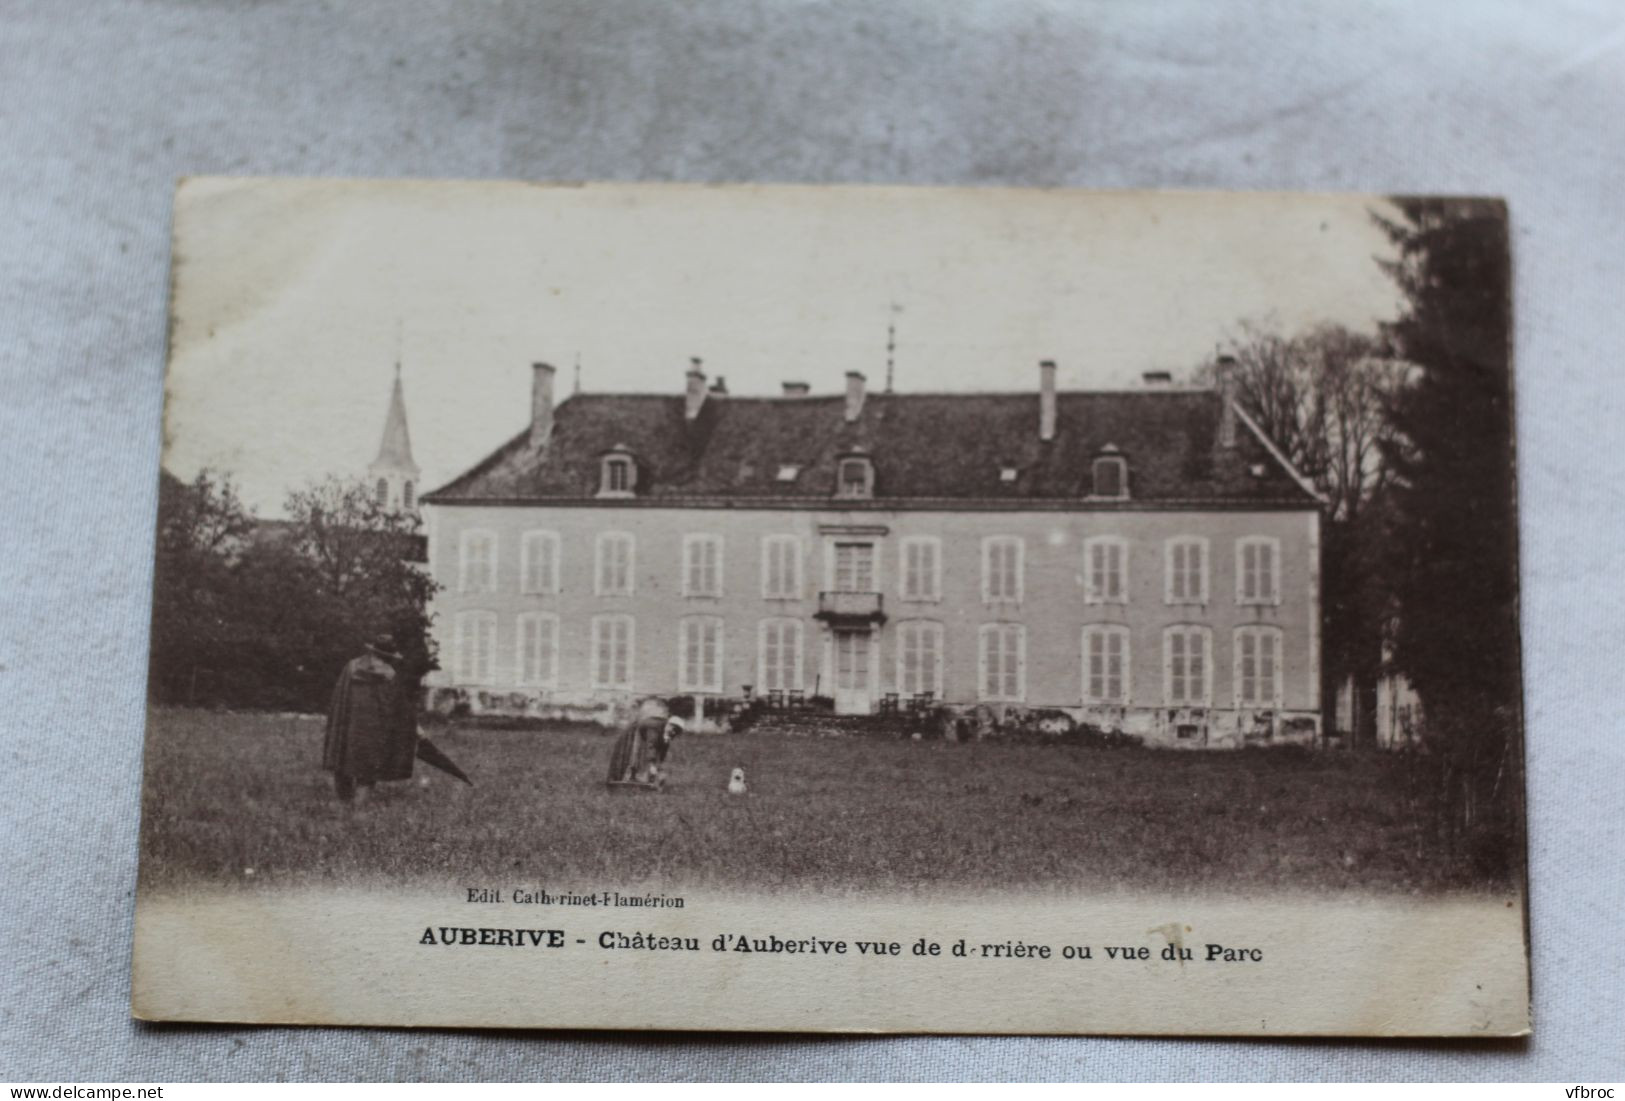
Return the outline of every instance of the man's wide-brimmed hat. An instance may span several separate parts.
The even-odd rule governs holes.
[[[388,633],[381,633],[365,644],[368,650],[382,657],[397,660],[402,659],[394,636]]]

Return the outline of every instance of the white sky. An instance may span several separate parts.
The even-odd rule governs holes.
[[[415,455],[427,489],[444,484],[525,426],[534,360],[556,365],[560,400],[571,391],[577,355],[585,391],[680,392],[691,354],[736,394],[778,393],[782,379],[808,380],[816,393],[839,391],[850,368],[883,386],[890,303],[897,302],[897,390],[1035,389],[1040,358],[1057,359],[1061,389],[1130,387],[1149,368],[1185,375],[1246,319],[1272,316],[1287,330],[1327,320],[1362,328],[1393,315],[1397,294],[1373,260],[1389,250],[1368,215],[1381,201],[1360,196],[860,188],[241,180],[189,180],[177,198],[174,320],[166,415],[166,467],[185,478],[205,466],[232,473],[250,505],[275,516],[288,489],[329,473],[360,474],[377,452],[398,346]]]

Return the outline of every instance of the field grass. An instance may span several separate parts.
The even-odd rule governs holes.
[[[763,733],[684,737],[674,749],[667,792],[611,791],[603,781],[614,733],[587,726],[536,731],[448,728],[434,740],[475,778],[471,789],[421,764],[411,784],[382,785],[358,806],[339,804],[319,763],[323,727],[318,719],[155,709],[150,716],[141,845],[143,886],[176,887],[199,882],[270,883],[346,882],[373,877],[398,883],[539,884],[554,889],[743,887],[847,893],[998,887],[1247,891],[1261,889],[1425,891],[1455,885],[1453,875],[1423,843],[1404,800],[1397,761],[1372,755],[1262,751],[1200,753],[1024,744],[923,742]],[[732,767],[746,769],[751,793],[736,799],[723,790]]]

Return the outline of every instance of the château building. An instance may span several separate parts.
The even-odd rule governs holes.
[[[482,709],[611,716],[651,696],[827,698],[844,714],[938,702],[965,709],[1063,709],[1077,719],[1170,746],[1238,745],[1253,739],[1312,739],[1320,728],[1320,498],[1231,397],[1230,364],[1220,361],[1217,389],[1176,388],[1161,374],[1134,391],[1058,392],[1054,362],[1042,363],[1032,391],[987,393],[869,393],[862,373],[848,372],[844,392],[815,396],[805,383],[786,383],[781,397],[731,396],[694,361],[681,390],[667,394],[577,394],[555,404],[553,367],[535,364],[531,424],[466,473],[423,498],[432,573],[443,588],[432,607],[443,668],[432,683]]]

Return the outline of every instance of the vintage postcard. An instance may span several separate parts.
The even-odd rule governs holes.
[[[1251,1035],[1516,1036],[1529,1030],[1508,217],[1497,200],[1412,197],[870,188],[190,179],[177,192],[132,1008],[142,1019],[433,1026]]]

